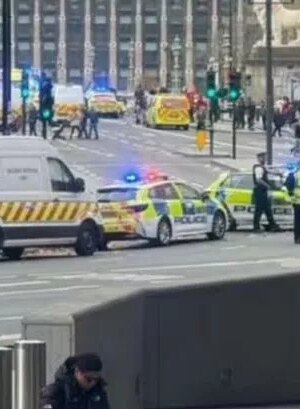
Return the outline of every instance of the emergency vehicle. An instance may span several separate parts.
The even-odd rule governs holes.
[[[20,136],[11,136],[7,137],[0,137],[0,251],[4,257],[15,260],[21,258],[26,247],[60,246],[73,247],[79,256],[90,256],[105,246],[105,236],[102,216],[94,195],[85,191],[85,184],[83,180],[75,177],[58,152],[57,149],[41,138]]]
[[[226,233],[227,223],[226,211],[220,202],[215,198],[209,198],[183,181],[171,178],[153,171],[144,172],[130,172],[125,175],[124,181],[111,185],[106,186],[98,190],[97,199],[100,204],[108,206],[118,203],[133,213],[136,223],[135,230],[127,234],[121,231],[116,234],[107,234],[107,240],[120,239],[134,239],[141,238],[162,246],[168,246],[172,240],[190,239],[205,235],[214,240],[222,239]]]

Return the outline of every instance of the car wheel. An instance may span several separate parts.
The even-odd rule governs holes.
[[[78,256],[92,256],[95,252],[97,248],[97,235],[96,228],[94,224],[90,222],[86,222],[82,224],[82,225],[79,229],[77,240],[75,247],[75,250]]]
[[[186,131],[190,130],[189,129],[189,125],[187,125],[182,128]]]
[[[172,237],[172,230],[170,222],[167,218],[163,218],[159,223],[158,225],[157,232],[157,244],[161,246],[167,246],[170,244]]]
[[[226,220],[225,216],[221,211],[217,211],[215,214],[213,219],[212,230],[209,234],[208,232],[208,238],[211,240],[220,240],[224,238],[226,231]]]
[[[24,248],[20,247],[14,247],[10,248],[4,248],[3,251],[3,256],[8,259],[16,261],[21,259],[24,252]]]

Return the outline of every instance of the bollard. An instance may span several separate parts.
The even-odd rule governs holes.
[[[12,409],[12,399],[13,395],[12,391],[13,371],[13,352],[11,348],[0,347],[0,409]]]
[[[16,392],[15,401],[15,409],[39,409],[40,392],[42,387],[46,384],[46,345],[44,341],[20,340],[15,343],[15,388]]]

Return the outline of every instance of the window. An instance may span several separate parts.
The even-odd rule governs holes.
[[[154,187],[150,191],[150,196],[152,199],[163,200],[178,200],[179,198],[178,194],[174,188],[171,184],[165,184]]]
[[[21,24],[29,24],[30,22],[30,16],[26,15],[22,15],[24,16],[19,16],[18,19],[18,23]]]
[[[107,20],[106,16],[102,15],[104,16],[97,15],[99,16],[95,16],[95,24],[106,24]]]
[[[120,16],[119,21],[120,24],[130,24],[132,23],[132,19],[130,15],[122,15],[124,16]]]
[[[98,201],[101,202],[118,202],[136,200],[138,190],[134,188],[115,188],[113,189],[104,189],[98,190]]]
[[[179,183],[177,185],[182,195],[184,200],[201,200],[200,193],[196,190],[187,185]]]
[[[18,45],[18,49],[22,51],[26,51],[30,50],[30,43],[28,42],[19,42]]]
[[[44,50],[49,51],[55,51],[56,49],[55,43],[49,42],[45,42],[43,45]]]
[[[158,49],[158,44],[155,42],[146,42],[145,47],[145,51],[157,51]]]
[[[54,24],[56,23],[56,19],[55,16],[44,16],[43,20],[44,24]]]
[[[49,157],[48,162],[50,175],[52,187],[53,192],[74,192],[75,181],[74,177],[70,171],[62,161],[56,159],[50,158]]]
[[[226,186],[228,182],[228,187],[233,188],[239,189],[252,190],[254,186],[253,178],[252,174],[245,175],[237,174],[236,175],[232,175],[231,180],[230,178],[226,184]]]
[[[150,16],[151,15],[145,17],[145,24],[156,24],[158,23],[158,19],[156,15]]]

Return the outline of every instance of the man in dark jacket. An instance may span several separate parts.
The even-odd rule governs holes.
[[[105,383],[101,376],[102,363],[99,357],[95,354],[83,354],[77,356],[68,358],[58,370],[55,376],[55,382],[46,386],[42,389],[40,405],[41,409],[110,409],[105,387]]]

